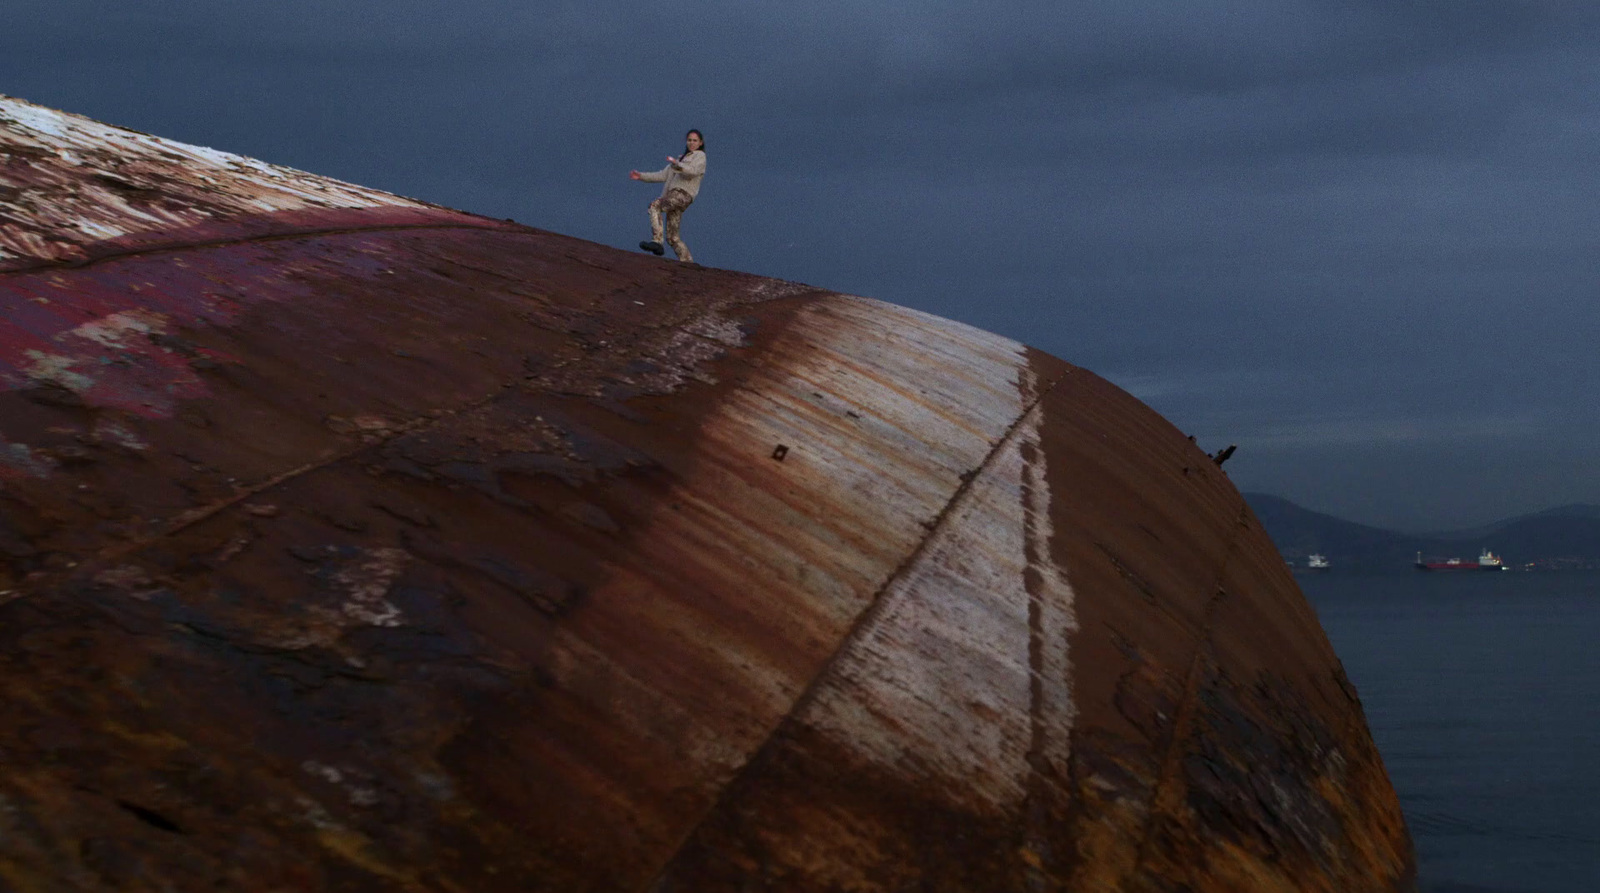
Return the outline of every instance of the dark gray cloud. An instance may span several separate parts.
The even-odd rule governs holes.
[[[0,42],[0,91],[106,120],[624,247],[638,240],[647,193],[623,174],[659,163],[690,125],[706,130],[713,169],[685,232],[704,261],[895,301],[1015,336],[1122,382],[1210,448],[1241,444],[1228,469],[1237,482],[1372,523],[1451,528],[1573,500],[1600,501],[1600,400],[1596,400],[1600,129],[1590,108],[1600,88],[1600,7],[1580,3],[1444,0],[856,4],[843,2],[515,3],[498,0],[250,3],[159,0],[113,6],[85,0],[15,0]]]

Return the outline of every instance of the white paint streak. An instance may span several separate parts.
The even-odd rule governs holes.
[[[400,610],[385,598],[394,582],[403,571],[410,558],[409,553],[397,548],[378,548],[367,550],[360,560],[341,568],[334,576],[335,582],[345,588],[348,600],[341,608],[344,615],[352,620],[374,626],[393,627],[400,625]]]
[[[136,451],[144,451],[149,449],[149,444],[132,431],[118,422],[102,417],[95,422],[92,433],[95,439],[114,443],[128,449]]]
[[[802,306],[774,341],[740,367],[740,384],[723,392],[700,425],[693,466],[661,496],[629,561],[585,599],[584,623],[558,626],[551,662],[560,689],[578,694],[641,753],[670,749],[673,765],[686,763],[714,790],[726,782],[774,731],[871,603],[925,537],[943,509],[1026,409],[1015,378],[1024,361],[1021,344],[947,320],[873,301],[834,295]],[[963,529],[980,531],[993,515],[1015,528],[999,543],[980,535],[952,545],[964,565],[956,570],[928,564],[917,579],[943,575],[972,594],[958,598],[951,582],[934,611],[907,613],[913,624],[884,655],[888,677],[906,681],[883,696],[915,702],[946,682],[938,664],[1013,681],[1026,699],[1028,603],[984,596],[1020,583],[1019,472],[985,476],[983,487],[1011,489],[962,510],[976,515]],[[967,697],[949,717],[951,738],[982,738],[960,762],[979,765],[994,750],[1028,748],[1027,703],[1016,726],[1010,691],[956,680]],[[875,752],[893,760],[892,730],[876,728],[870,705],[843,699],[834,720],[843,737],[882,739]],[[973,631],[959,657],[945,652],[957,629]],[[919,756],[959,772],[955,762],[919,745]],[[1020,623],[1020,651],[989,647],[989,641],[1008,641]],[[900,714],[914,719],[939,710],[910,704]],[[612,635],[651,646],[617,650]],[[697,668],[693,686],[680,679],[684,667]],[[771,456],[779,444],[789,447],[781,462]],[[946,733],[926,726],[915,735]]]
[[[963,806],[996,810],[1014,809],[1029,793],[1030,749],[1064,772],[1073,717],[1068,638],[1074,626],[1071,588],[1050,557],[1049,493],[1037,447],[1040,413],[1034,409],[961,498],[915,560],[883,593],[881,607],[818,685],[816,698],[795,718],[882,771],[935,781],[947,797],[970,798]],[[1036,622],[1039,639],[1037,701],[1030,643]],[[1034,555],[1035,587],[1028,591],[1029,554]],[[1031,601],[1036,600],[1037,620],[1030,619]]]
[[[148,335],[152,333],[164,333],[168,326],[163,315],[139,308],[110,314],[100,319],[85,323],[57,336],[57,341],[67,335],[83,338],[106,348],[119,349],[126,347],[124,339],[129,334]]]
[[[0,212],[9,222],[0,225],[0,259],[74,260],[82,257],[85,245],[128,235],[171,230],[238,215],[314,208],[429,207],[413,200],[216,150],[144,135],[0,95],[0,151],[12,156],[16,177],[0,180],[0,185],[13,187],[9,196],[0,191]]]
[[[59,354],[51,354],[32,349],[24,351],[31,363],[21,369],[31,380],[52,383],[76,393],[84,393],[94,386],[94,380],[86,375],[73,371],[72,367],[80,362],[80,358]]]
[[[330,578],[342,599],[337,606],[318,604],[309,606],[303,616],[287,618],[264,639],[277,647],[294,650],[310,647],[331,647],[337,644],[346,631],[357,626],[396,627],[402,625],[402,611],[388,599],[388,594],[411,560],[410,554],[399,548],[379,547],[364,550],[342,563]]]
[[[28,445],[20,443],[9,443],[0,437],[0,467],[8,467],[33,477],[42,478],[49,476],[55,465],[53,461],[36,456]]]

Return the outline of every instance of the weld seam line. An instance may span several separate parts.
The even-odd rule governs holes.
[[[1179,767],[1174,764],[1174,756],[1187,738],[1187,732],[1194,719],[1200,676],[1200,664],[1213,630],[1216,609],[1220,601],[1219,590],[1244,534],[1244,526],[1248,521],[1248,504],[1241,501],[1227,548],[1210,584],[1201,625],[1186,673],[1183,698],[1174,717],[1171,736],[1162,754],[1160,776],[1149,801],[1148,815],[1142,830],[1134,871],[1142,873],[1148,860],[1155,824],[1163,818],[1159,810],[1163,799],[1173,786]]]
[[[503,391],[491,394],[455,409],[449,410],[437,417],[414,419],[393,429],[389,435],[373,442],[365,442],[354,448],[340,452],[324,460],[301,465],[239,490],[226,499],[182,513],[160,532],[140,540],[104,549],[95,555],[96,566],[116,560],[140,551],[161,540],[171,537],[244,501],[281,484],[388,444],[392,441],[415,431],[436,425],[459,414],[474,411],[502,396]]]
[[[239,490],[225,499],[181,513],[157,533],[131,542],[105,547],[72,569],[51,579],[35,581],[34,585],[0,593],[0,605],[47,589],[65,579],[84,576],[90,572],[143,550],[279,485],[383,446],[403,436],[441,423],[463,413],[472,412],[502,397],[505,392],[501,390],[432,417],[417,418],[395,427],[389,435],[337,453],[323,460],[300,465]]]
[[[888,590],[920,559],[953,512],[1006,447],[1016,438],[1023,424],[1060,383],[1072,375],[1071,369],[1052,381],[1018,415],[980,463],[958,486],[923,537],[872,596],[870,603],[858,615],[833,652],[817,671],[762,743],[720,790],[714,803],[680,838],[678,844],[657,873],[641,890],[646,891],[657,890],[669,869],[678,861],[689,842],[711,817],[721,812],[727,806],[728,796],[776,744],[787,727],[818,697],[823,680],[829,678],[841,659],[865,634],[885,608]]]
[[[23,267],[0,270],[0,277],[57,270],[76,270],[111,261],[170,252],[219,247],[256,242],[287,240],[299,238],[353,233],[437,229],[469,229],[526,234],[533,232],[532,228],[508,229],[503,225],[496,226],[494,220],[481,223],[433,223],[335,227],[298,230],[292,232],[270,233],[175,244],[160,244],[130,249],[67,262],[45,262]]]

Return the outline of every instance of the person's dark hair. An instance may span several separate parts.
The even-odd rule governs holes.
[[[705,147],[705,140],[703,134],[697,129],[689,129],[685,135],[685,141],[690,134],[692,134],[700,137],[702,143],[701,150],[704,151]],[[686,152],[687,150],[687,144],[686,146]]]

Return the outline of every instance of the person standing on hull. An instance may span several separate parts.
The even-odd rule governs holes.
[[[657,172],[630,171],[629,179],[647,182],[664,182],[663,193],[649,204],[648,211],[652,234],[651,240],[640,243],[640,248],[660,256],[664,254],[663,240],[670,245],[679,261],[692,262],[692,255],[679,234],[682,214],[697,196],[706,167],[706,157],[703,137],[698,130],[692,129],[685,134],[686,146],[682,157],[667,156],[668,166]]]

